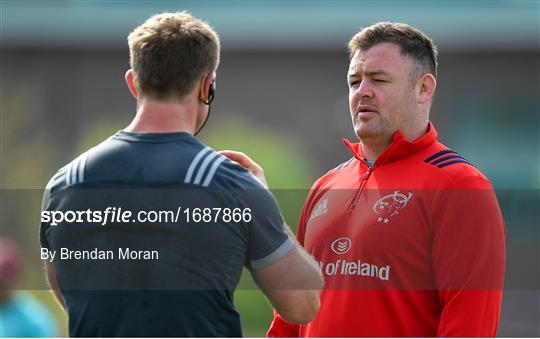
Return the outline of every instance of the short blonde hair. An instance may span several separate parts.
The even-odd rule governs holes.
[[[189,93],[204,74],[214,72],[218,67],[220,55],[220,43],[218,35],[209,25],[185,12],[178,12],[174,13],[163,13],[152,16],[129,34],[128,41],[130,52],[130,65],[136,76],[136,86],[141,95],[160,100],[170,99],[181,100]]]

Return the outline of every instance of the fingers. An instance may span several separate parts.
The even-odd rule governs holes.
[[[232,160],[236,161],[237,159],[239,160],[245,158],[249,159],[249,157],[245,154],[244,153],[230,150],[223,150],[217,152],[227,157]]]
[[[261,166],[260,166],[248,156],[241,152],[234,151],[228,150],[223,151],[219,151],[219,153],[225,156],[231,160],[237,163],[253,174],[256,179],[260,181],[260,182],[264,187],[269,188],[265,178],[264,171]]]
[[[236,162],[246,168],[254,168],[252,167],[260,168],[250,157],[245,154],[241,152],[233,151],[229,150],[225,150],[223,151],[219,151],[219,153],[225,156],[231,160]]]

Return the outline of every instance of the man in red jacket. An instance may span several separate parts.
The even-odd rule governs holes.
[[[321,297],[321,308],[316,318],[307,325],[289,324],[277,312],[268,333],[269,337],[376,337],[495,336],[499,320],[505,264],[504,225],[496,197],[487,178],[465,159],[439,142],[435,128],[429,121],[429,113],[436,86],[437,51],[431,39],[410,25],[391,23],[379,23],[362,30],[351,39],[349,46],[351,59],[347,79],[349,86],[349,103],[353,126],[360,143],[355,144],[344,140],[353,157],[321,177],[312,188],[301,213],[297,237],[299,241],[318,261],[327,283]],[[244,156],[236,154],[235,159],[262,178],[262,170]]]

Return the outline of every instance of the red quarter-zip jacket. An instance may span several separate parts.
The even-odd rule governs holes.
[[[327,284],[321,295],[321,308],[315,319],[307,325],[289,324],[276,313],[267,335],[271,337],[351,337],[408,336],[419,337],[452,336],[457,337],[496,336],[501,304],[505,262],[504,223],[492,186],[482,173],[461,156],[437,141],[437,132],[430,122],[427,134],[411,143],[399,131],[394,134],[392,143],[377,159],[371,168],[364,159],[361,145],[343,140],[354,156],[319,179],[313,186],[306,200],[300,217],[297,239],[319,263]]]

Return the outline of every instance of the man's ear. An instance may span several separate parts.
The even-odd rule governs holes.
[[[207,74],[203,76],[199,84],[199,99],[205,103],[209,103],[212,99],[213,98],[209,98],[214,94],[209,92],[211,92],[210,88],[215,80],[215,73],[211,73],[213,74]]]
[[[426,73],[421,76],[417,83],[417,87],[418,103],[421,104],[431,101],[435,92],[436,86],[437,86],[437,82],[434,76],[430,73]]]
[[[135,74],[132,69],[130,69],[126,72],[125,76],[125,80],[128,87],[133,96],[137,99],[138,99],[138,91],[136,87],[136,83]]]

